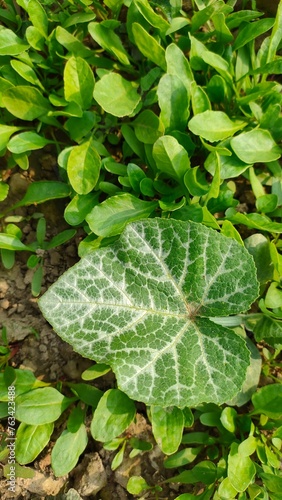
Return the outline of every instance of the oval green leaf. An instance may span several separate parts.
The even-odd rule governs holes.
[[[53,141],[48,140],[38,134],[34,132],[24,132],[16,135],[11,138],[7,146],[8,150],[16,154],[20,154],[24,153],[28,151],[41,149],[48,144],[52,143]]]
[[[189,129],[195,134],[211,142],[219,141],[227,138],[234,135],[238,130],[240,130],[246,126],[245,122],[239,120],[235,121],[230,120],[227,114],[221,111],[214,111],[208,110],[198,114],[191,119],[188,124]]]
[[[57,440],[51,454],[51,464],[55,474],[58,477],[63,476],[71,471],[76,465],[80,456],[86,448],[88,441],[87,432],[84,424],[82,424],[77,432],[72,432],[65,430]]]
[[[21,423],[17,431],[16,438],[16,458],[19,463],[23,465],[34,461],[37,456],[38,456],[48,443],[54,428],[54,423],[49,423],[42,425],[32,425]]]
[[[274,141],[269,131],[261,129],[255,129],[239,135],[231,139],[230,145],[240,160],[246,163],[251,164],[258,162],[267,163],[279,159],[281,155],[281,149]]]
[[[273,419],[277,418],[281,418],[282,412],[282,384],[273,384],[260,388],[252,397],[252,402],[254,406],[253,414],[258,414],[262,413]]]
[[[137,87],[136,83],[127,80],[117,73],[110,73],[103,76],[96,84],[94,90],[94,98],[103,109],[112,115],[120,117],[131,115],[140,101],[140,96],[137,92]]]
[[[164,454],[171,455],[177,451],[181,442],[184,426],[184,416],[182,410],[176,407],[164,408],[157,406],[151,406],[151,412],[152,428],[154,436],[158,445]]]
[[[76,192],[81,195],[85,195],[91,192],[97,183],[100,175],[101,160],[93,142],[92,137],[89,140],[79,145],[72,148],[69,155],[67,163],[67,171],[71,185]]]
[[[130,424],[134,418],[136,411],[134,403],[128,396],[118,389],[111,389],[106,391],[100,400],[94,414],[91,426],[91,433],[94,439],[98,441],[105,442],[109,441],[123,433]]]
[[[120,234],[128,223],[140,219],[148,217],[157,207],[157,202],[149,202],[141,200],[134,196],[128,193],[123,193],[123,194],[112,196],[99,205],[95,206],[93,210],[85,217],[92,231],[97,235],[105,237]]]
[[[12,87],[5,90],[2,96],[2,98],[4,105],[12,115],[23,120],[32,121],[37,118],[43,115],[48,113],[51,109],[49,102],[41,93],[38,89],[30,86],[15,86],[17,87]]]
[[[84,110],[88,109],[91,105],[93,97],[94,83],[94,78],[93,73],[88,63],[80,57],[71,57],[66,63],[64,71],[64,93],[65,99],[69,102],[75,102]]]
[[[16,399],[16,418],[21,422],[33,425],[43,425],[57,420],[66,407],[66,398],[58,391],[54,388],[50,387],[46,387],[42,388],[39,388],[20,395]]]

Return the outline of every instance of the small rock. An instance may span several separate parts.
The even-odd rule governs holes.
[[[128,481],[131,476],[140,476],[142,472],[141,469],[141,461],[139,456],[138,456],[133,459],[128,457],[129,458],[124,458],[122,463],[115,472],[115,478],[116,482],[120,484],[123,488],[126,488]]]
[[[2,299],[4,300],[1,300],[0,304],[3,309],[6,310],[9,308],[10,304],[10,302],[6,299]]]
[[[28,269],[24,278],[24,282],[26,286],[27,285],[31,284],[34,273],[34,269]]]
[[[4,280],[1,279],[0,282],[0,298],[4,298],[9,288],[9,287],[8,283]]]
[[[60,253],[54,250],[52,250],[49,252],[50,258],[50,264],[53,266],[57,266],[59,265],[61,260],[61,256]]]
[[[19,313],[19,314],[23,312],[25,309],[25,305],[23,304],[17,304],[17,313]]]
[[[78,370],[77,362],[74,360],[69,360],[63,368],[63,372],[71,379],[76,379],[80,378],[81,373],[79,369]]]
[[[35,471],[34,477],[27,479],[22,479],[18,478],[19,484],[28,491],[37,495],[45,498],[49,495],[54,496],[60,492],[64,486],[67,480],[67,476],[60,477],[55,479],[51,476],[46,476],[42,473]]]
[[[75,477],[74,486],[75,489],[80,495],[85,496],[96,495],[107,483],[107,476],[101,459],[97,451],[96,453],[86,454],[83,459],[82,463],[74,470]]]

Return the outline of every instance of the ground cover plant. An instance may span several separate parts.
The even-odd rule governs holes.
[[[2,263],[8,268],[13,265],[16,251],[30,252],[27,265],[35,270],[31,293],[39,295],[45,252],[71,239],[78,229],[83,233],[78,249],[80,260],[39,299],[39,308],[61,337],[71,343],[76,351],[97,362],[84,376],[84,382],[51,384],[37,380],[32,373],[8,366],[9,346],[2,347],[1,416],[7,418],[7,386],[16,385],[17,457],[19,474],[24,473],[20,465],[32,463],[50,441],[56,421],[65,413],[67,424],[52,450],[52,468],[58,477],[73,470],[88,443],[86,420],[91,415],[90,435],[107,449],[118,450],[111,467],[118,468],[128,446],[132,456],[151,450],[151,443],[135,440],[123,434],[136,416],[136,402],[142,402],[158,445],[166,456],[165,468],[175,470],[175,475],[167,480],[188,485],[178,500],[239,498],[278,499],[281,489],[282,396],[281,391],[282,303],[281,275],[282,189],[281,151],[282,127],[281,104],[281,72],[282,2],[271,18],[259,3],[232,0],[156,1],[141,0],[58,2],[25,0],[4,2],[0,10],[0,148],[3,165],[0,195],[2,203],[0,243]],[[29,173],[31,153],[48,147],[56,151],[58,168],[56,179],[31,182],[23,198],[15,204],[9,203],[9,180],[15,170]],[[39,211],[41,202],[65,199],[63,218],[69,227],[46,242],[46,220]],[[36,205],[33,216],[38,219],[36,242],[26,245],[17,208]],[[160,499],[164,484],[152,484],[141,477],[131,477],[127,486],[129,494]],[[104,393],[91,382],[112,369],[117,377],[117,387]],[[271,378],[270,384],[260,387],[260,373]],[[3,446],[2,457],[9,451]]]

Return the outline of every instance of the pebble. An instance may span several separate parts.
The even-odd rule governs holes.
[[[10,302],[6,299],[2,299],[4,300],[1,300],[0,304],[3,309],[6,310],[10,307]]]
[[[6,297],[5,296],[9,288],[9,286],[7,282],[8,281],[2,280],[0,280],[0,298]]]
[[[82,496],[96,495],[102,488],[106,486],[107,482],[107,476],[101,459],[98,453],[96,451],[95,453],[87,454],[84,456],[83,460],[74,471],[75,476],[74,487],[77,492]]]

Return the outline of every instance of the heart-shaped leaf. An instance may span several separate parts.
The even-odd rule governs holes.
[[[235,314],[247,310],[259,292],[253,257],[238,243],[198,223],[157,218],[138,221],[128,225],[119,240],[86,256],[55,283],[38,302],[46,318],[63,339],[67,341],[84,356],[111,365],[116,374],[120,389],[136,400],[161,406],[194,406],[204,401],[222,403],[238,393],[244,381],[249,361],[249,353],[244,340],[232,331],[212,322],[210,317]]]

